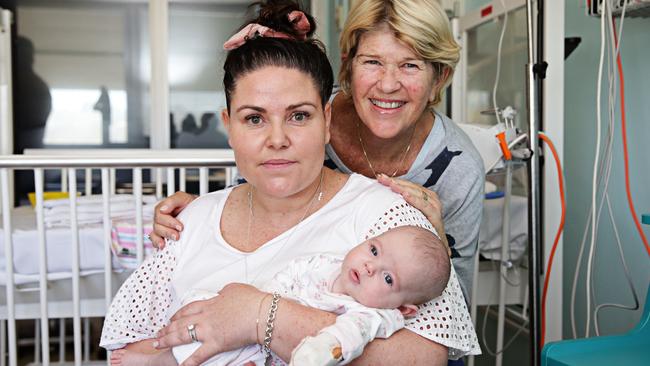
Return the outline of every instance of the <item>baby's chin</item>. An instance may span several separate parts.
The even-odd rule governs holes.
[[[390,302],[379,300],[381,299],[373,298],[368,299],[361,297],[359,298],[355,298],[356,301],[361,304],[367,307],[373,308],[384,309],[393,309],[398,307],[401,305],[391,306],[394,304],[388,303]]]

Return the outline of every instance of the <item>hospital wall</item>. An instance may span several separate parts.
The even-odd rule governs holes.
[[[565,119],[564,168],[567,190],[567,216],[564,237],[564,338],[571,337],[570,309],[571,289],[580,244],[583,234],[591,201],[591,189],[596,140],[596,95],[600,42],[600,19],[585,16],[584,1],[566,1],[565,25],[567,37],[579,36],[583,41],[565,63]],[[627,131],[631,190],[637,214],[650,213],[650,75],[648,71],[650,56],[650,19],[630,19],[625,19],[621,50],[625,82],[625,106],[627,114]],[[617,107],[616,129],[614,133],[613,167],[608,190],[614,217],[620,236],[624,254],[635,286],[640,296],[641,308],[636,311],[605,309],[600,312],[600,323],[601,334],[611,334],[624,332],[632,328],[640,318],[646,293],[650,279],[650,260],[632,220],[626,199],[620,117],[620,108]],[[594,288],[596,304],[609,303],[633,304],[633,300],[618,253],[614,231],[605,205],[599,224],[594,265]],[[578,335],[583,336],[585,332],[585,263],[583,259],[576,305]],[[646,236],[650,236],[650,226],[642,225]],[[605,107],[607,100],[603,98],[603,119],[607,114]],[[606,137],[607,131],[603,121],[602,137]],[[608,85],[605,79],[604,88]]]

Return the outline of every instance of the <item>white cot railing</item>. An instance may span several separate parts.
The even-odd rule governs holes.
[[[73,150],[47,151],[31,151],[40,155],[18,155],[0,156],[0,190],[2,206],[2,225],[4,238],[6,287],[6,304],[0,304],[0,365],[17,365],[16,319],[40,319],[40,329],[36,329],[41,342],[34,345],[41,350],[40,361],[45,365],[50,365],[50,350],[49,319],[73,318],[74,366],[88,362],[88,347],[82,356],[82,335],[81,318],[103,316],[112,299],[114,275],[112,268],[111,239],[110,197],[115,194],[115,173],[117,169],[132,169],[133,197],[135,204],[136,243],[137,261],[141,263],[144,256],[144,235],[142,205],[143,199],[143,169],[153,169],[151,176],[155,178],[157,198],[162,198],[163,180],[167,180],[167,195],[175,193],[175,170],[179,170],[179,188],[184,191],[187,169],[199,169],[199,190],[201,194],[208,192],[209,168],[224,168],[226,185],[232,183],[236,173],[233,153],[229,150],[93,150],[87,151]],[[16,286],[14,268],[14,250],[12,222],[11,178],[13,170],[30,170],[34,172],[36,225],[39,248],[38,259],[39,266],[38,287],[30,291],[38,291],[38,304],[17,302],[21,289]],[[48,280],[46,233],[44,219],[44,170],[62,170],[61,179],[62,190],[69,192],[70,221],[72,252],[71,299],[62,299],[52,293],[53,282]],[[92,170],[97,169],[101,171],[101,193],[102,199],[104,252],[96,254],[104,257],[104,298],[83,298],[80,289],[81,285],[79,227],[77,213],[77,171],[81,169],[85,170],[85,194],[90,195],[92,184]],[[60,342],[65,338],[64,331],[60,331]],[[4,352],[6,346],[8,351],[6,358]],[[64,354],[62,343],[60,355]],[[88,338],[86,329],[86,348]]]

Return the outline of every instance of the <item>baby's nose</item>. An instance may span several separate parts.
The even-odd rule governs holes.
[[[366,272],[368,276],[371,276],[374,272],[374,268],[372,264],[368,262],[366,262],[365,265]]]

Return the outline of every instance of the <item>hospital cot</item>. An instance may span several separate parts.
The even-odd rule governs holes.
[[[185,189],[186,181],[197,175],[188,174],[198,170],[199,193],[207,193],[210,173],[214,167],[226,172],[220,176],[227,182],[231,182],[235,174],[233,153],[228,150],[167,150],[163,151],[145,150],[121,150],[43,151],[38,155],[0,156],[0,184],[2,204],[2,242],[0,276],[0,364],[17,365],[17,340],[16,319],[38,319],[40,324],[37,334],[41,341],[34,344],[40,351],[40,361],[46,365],[50,364],[50,345],[49,322],[55,319],[73,319],[74,365],[89,364],[87,321],[82,341],[82,319],[104,316],[113,294],[130,272],[119,265],[111,251],[111,230],[115,229],[115,221],[111,220],[111,207],[116,207],[111,198],[116,197],[115,171],[130,170],[132,177],[132,200],[135,211],[131,225],[135,230],[135,263],[140,263],[144,258],[144,250],[143,173],[151,169],[157,198],[162,198],[165,182],[168,195],[176,191],[176,173],[180,189]],[[68,192],[69,228],[47,227],[44,216],[44,171],[63,170],[61,187]],[[100,171],[102,219],[97,224],[82,224],[79,215],[81,197],[77,197],[77,174],[79,170],[85,171],[85,195],[92,194],[92,171]],[[31,170],[34,174],[36,207],[12,207],[11,173],[15,170]],[[59,334],[59,355],[63,355],[65,334]]]

